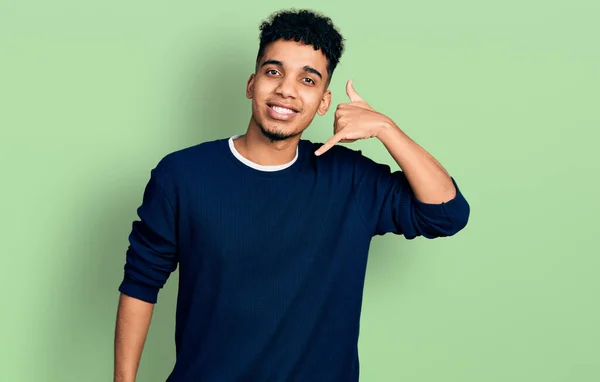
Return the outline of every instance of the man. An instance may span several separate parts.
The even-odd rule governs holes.
[[[153,170],[131,232],[118,311],[115,345],[115,381],[134,381],[158,291],[178,265],[180,274],[176,318],[176,363],[167,381],[179,382],[272,381],[357,381],[359,376],[358,345],[359,323],[367,256],[372,236],[393,233],[410,239],[420,236],[431,238],[453,235],[467,225],[469,206],[453,180],[436,160],[412,140],[388,117],[371,108],[348,81],[346,91],[350,101],[336,107],[334,136],[321,145],[300,138],[316,114],[324,115],[331,106],[330,80],[343,51],[343,39],[328,18],[309,11],[277,12],[268,22],[263,23],[255,73],[249,77],[246,93],[252,104],[252,115],[245,135],[200,144],[166,155]],[[379,139],[403,171],[393,171],[356,151],[336,144],[368,138]]]

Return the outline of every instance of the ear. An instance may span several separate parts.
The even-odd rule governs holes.
[[[330,90],[326,90],[321,100],[317,113],[321,116],[325,115],[329,108],[331,103],[331,92]]]
[[[246,96],[248,99],[252,99],[253,95],[254,88],[254,84],[255,74],[251,74],[248,80],[246,88]]]

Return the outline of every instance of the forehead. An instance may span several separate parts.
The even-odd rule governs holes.
[[[278,40],[268,45],[261,60],[261,63],[267,60],[277,60],[282,62],[285,67],[301,70],[304,66],[311,66],[318,70],[325,75],[327,67],[327,59],[321,50],[315,50],[313,46],[294,41],[290,41]]]

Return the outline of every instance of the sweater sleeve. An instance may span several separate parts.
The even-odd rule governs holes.
[[[419,236],[432,239],[439,237],[452,236],[464,228],[467,224],[470,212],[470,207],[453,177],[452,181],[456,189],[456,196],[448,202],[437,204],[424,203],[417,199],[403,171],[392,172],[389,166],[377,163],[366,157],[359,150],[355,168],[354,186],[356,199],[360,213],[368,229],[375,235],[383,235],[387,233],[402,234],[409,240]]]
[[[159,163],[157,167],[151,171],[150,179],[145,188],[141,205],[137,210],[140,219],[133,222],[131,232],[129,236],[129,246],[126,252],[126,260],[124,268],[124,277],[119,287],[119,291],[129,296],[151,303],[156,303],[159,291],[165,284],[169,276],[177,268],[176,218],[173,205],[166,191],[173,188],[163,186],[165,179],[163,166]]]

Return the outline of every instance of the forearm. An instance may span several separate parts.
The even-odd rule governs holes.
[[[409,137],[391,120],[386,122],[377,136],[403,171],[417,199],[424,203],[437,204],[449,201],[454,198],[456,194],[456,190],[448,173],[440,163],[430,154]]]
[[[152,316],[154,305],[128,296],[122,293],[119,300],[115,332],[114,349],[114,382],[134,382],[135,380],[142,353],[143,347],[146,339]]]

